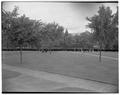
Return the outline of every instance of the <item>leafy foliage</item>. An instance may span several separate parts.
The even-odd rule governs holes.
[[[16,6],[12,12],[8,12],[3,9],[2,10],[2,37],[3,47],[14,48],[20,47],[21,46],[25,48],[39,48],[37,49],[44,48],[92,48],[97,44],[103,48],[106,49],[118,49],[118,9],[117,12],[114,14],[112,14],[111,8],[102,6],[99,9],[98,13],[92,17],[87,18],[87,19],[90,23],[87,26],[92,29],[92,33],[91,33],[88,31],[86,31],[82,33],[79,35],[73,35],[69,33],[69,31],[62,26],[54,22],[50,23],[44,23],[40,20],[33,20],[25,16],[26,15],[19,16],[18,11],[19,8],[17,7]]]
[[[114,40],[118,34],[116,33],[115,29],[114,29],[116,25],[114,25],[118,22],[117,17],[116,15],[113,15],[111,10],[110,7],[106,7],[106,8],[102,5],[99,9],[98,14],[93,16],[94,17],[87,18],[87,19],[90,23],[89,22],[88,27],[92,29],[93,33],[93,38],[97,41],[95,42],[99,42],[99,46],[106,49],[113,48],[113,46],[111,46],[111,43],[114,43]]]

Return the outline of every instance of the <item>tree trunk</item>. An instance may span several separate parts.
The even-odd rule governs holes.
[[[22,44],[20,47],[20,62],[22,65]]]
[[[99,56],[99,62],[101,62],[101,59],[102,52],[101,48],[102,50],[102,45],[100,45]]]
[[[6,37],[6,46],[8,50],[8,37]]]
[[[100,48],[100,50],[99,61],[100,63],[101,61],[101,52],[102,52]]]

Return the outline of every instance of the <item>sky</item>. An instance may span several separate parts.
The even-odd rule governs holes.
[[[3,8],[8,11],[12,11],[15,5],[19,7],[19,9],[18,13],[21,15],[25,14],[28,17],[32,19],[41,20],[46,23],[55,22],[62,26],[66,29],[67,29],[69,33],[78,33],[85,32],[86,30],[90,31],[90,29],[85,26],[88,24],[88,20],[87,22],[86,17],[91,17],[96,14],[99,9],[99,8],[102,4],[106,6],[109,6],[113,12],[114,13],[116,12],[117,8],[116,8],[118,4],[116,3],[74,3],[66,2],[68,3],[62,2],[4,2],[3,4]]]

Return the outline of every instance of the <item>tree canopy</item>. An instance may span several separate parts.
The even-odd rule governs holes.
[[[4,11],[6,10],[2,9],[2,36],[3,48],[7,47],[8,48],[16,48],[21,46],[25,48],[38,48],[36,49],[45,48],[94,48],[94,45],[98,45],[102,47],[100,48],[107,49],[118,49],[118,9],[117,7],[117,12],[113,14],[110,8],[111,7],[106,7],[102,5],[103,6],[99,7],[98,13],[91,17],[87,17],[87,19],[89,22],[90,23],[86,26],[90,28],[92,32],[87,31],[83,31],[80,35],[73,35],[66,29],[62,26],[55,22],[47,23],[45,23],[41,20],[34,20],[29,18],[24,15],[20,16],[18,13],[18,7],[15,7],[12,12]]]
[[[93,32],[93,36],[97,43],[98,42],[99,42],[99,46],[105,49],[108,49],[113,48],[112,43],[114,43],[114,40],[116,37],[118,35],[116,30],[115,29],[116,23],[117,25],[118,20],[116,20],[117,18],[117,13],[113,14],[112,13],[112,9],[111,11],[110,7],[106,7],[102,5],[103,6],[99,7],[99,9],[98,14],[94,15],[93,17],[89,17],[89,19],[87,16],[87,20],[91,23],[88,24],[89,29],[90,27]]]

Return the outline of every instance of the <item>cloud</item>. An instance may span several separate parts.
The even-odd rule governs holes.
[[[85,25],[87,25],[88,21],[87,22],[86,17],[90,17],[97,13],[98,9],[101,4],[102,3],[57,3],[53,2],[55,3],[50,2],[44,3],[46,2],[7,2],[3,4],[4,9],[5,9],[9,11],[10,11],[15,7],[13,6],[18,6],[19,8],[19,13],[22,14],[26,14],[26,16],[30,17],[30,18],[39,20],[42,19],[42,21],[47,22],[47,23],[50,22],[54,22],[54,21],[59,24],[68,29],[68,31],[72,33],[79,32],[83,32],[87,29]],[[105,6],[109,6],[111,7],[114,12],[115,10],[116,4],[111,3],[109,4],[105,3]]]

